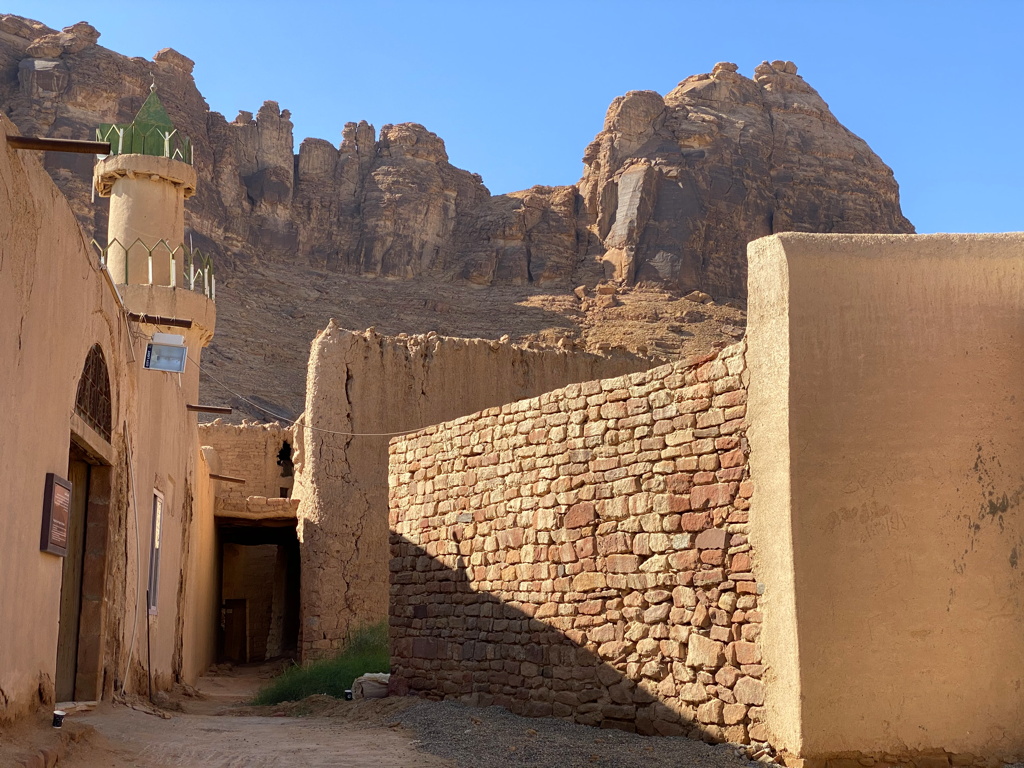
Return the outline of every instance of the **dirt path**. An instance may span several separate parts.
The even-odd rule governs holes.
[[[179,714],[167,720],[124,707],[108,707],[82,717],[80,721],[94,727],[98,733],[89,743],[76,749],[60,763],[69,768],[109,768],[113,766],[133,766],[137,768],[170,768],[201,766],[205,768],[277,768],[281,766],[302,766],[306,768],[366,768],[384,766],[399,768],[442,768],[452,764],[417,752],[410,743],[411,737],[404,732],[379,726],[367,727],[331,718],[241,717]]]
[[[277,768],[281,766],[302,766],[306,768],[449,768],[454,764],[419,752],[414,747],[414,734],[404,729],[387,727],[390,707],[367,707],[346,701],[348,717],[304,716],[230,716],[235,710],[227,708],[249,699],[270,675],[261,668],[248,668],[223,676],[202,678],[197,686],[200,697],[181,696],[160,700],[166,709],[179,709],[183,712],[165,711],[163,716],[116,704],[101,704],[95,711],[75,716],[75,723],[96,729],[94,734],[72,749],[60,762],[61,768],[107,768],[130,765],[134,768],[172,768],[200,766],[207,768]]]
[[[474,708],[451,702],[431,702],[409,697],[350,702],[319,696],[269,707],[243,706],[271,674],[268,670],[249,668],[199,681],[199,696],[157,697],[166,711],[143,712],[120,704],[103,703],[95,711],[74,716],[73,728],[91,730],[89,737],[70,747],[60,762],[61,768],[175,768],[199,766],[206,768],[464,768],[758,768],[731,745],[712,746],[682,738],[645,737],[618,731],[604,731],[556,719],[525,719],[497,707]]]

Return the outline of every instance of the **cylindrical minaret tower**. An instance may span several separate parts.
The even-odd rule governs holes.
[[[177,132],[154,89],[130,124],[105,124],[97,132],[102,140],[111,142],[111,154],[97,163],[94,170],[95,189],[101,196],[110,197],[107,252],[107,266],[115,282],[122,284],[146,284],[175,287],[182,285],[182,266],[185,258],[184,235],[184,200],[192,196],[196,189],[196,173],[192,164],[192,149],[189,140]]]
[[[187,247],[184,241],[184,201],[196,192],[197,175],[192,165],[192,144],[176,130],[153,88],[132,123],[100,125],[96,138],[111,144],[110,154],[98,161],[94,169],[94,187],[101,196],[110,198],[108,241],[103,251],[106,265],[128,318],[148,330],[183,337],[187,364],[180,376],[158,366],[151,376],[163,376],[168,397],[175,391],[189,403],[197,402],[199,390],[199,355],[212,339],[216,324],[215,285],[211,261]],[[153,369],[150,355],[138,355],[138,365]],[[171,340],[161,339],[150,343],[181,348]]]

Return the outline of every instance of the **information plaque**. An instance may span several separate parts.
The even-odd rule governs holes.
[[[65,557],[67,549],[72,490],[72,483],[52,473],[47,473],[45,487],[41,539],[41,551]]]

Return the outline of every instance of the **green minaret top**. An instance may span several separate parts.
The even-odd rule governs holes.
[[[167,112],[157,94],[155,88],[151,88],[151,92],[137,114],[133,122],[136,124],[149,124],[161,126],[173,129],[173,125]]]
[[[156,92],[154,84],[150,93],[132,122],[127,124],[101,124],[96,133],[97,140],[111,143],[111,154],[141,154],[170,158],[192,164],[192,145],[188,138],[177,131]]]

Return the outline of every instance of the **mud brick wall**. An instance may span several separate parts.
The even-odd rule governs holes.
[[[216,505],[218,514],[245,511],[247,497],[260,496],[272,499],[281,497],[281,488],[291,489],[294,479],[277,461],[279,452],[285,442],[294,445],[292,430],[277,423],[263,424],[244,422],[240,425],[230,424],[218,419],[210,423],[199,425],[200,444],[213,447],[216,452],[218,467],[213,471],[227,476],[244,479],[246,484],[220,483],[217,493]]]
[[[743,344],[737,344],[709,359],[565,387],[539,397],[493,408],[392,440],[390,447],[391,607],[393,688],[436,698],[456,698],[480,705],[501,704],[523,715],[570,717],[578,722],[637,731],[755,744],[767,742],[759,635],[761,615],[748,535],[749,482],[745,433],[746,381]]]

